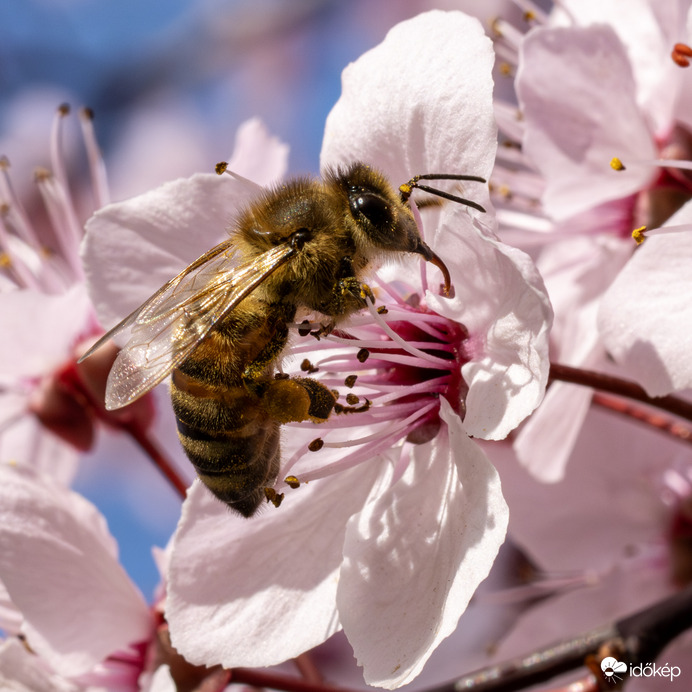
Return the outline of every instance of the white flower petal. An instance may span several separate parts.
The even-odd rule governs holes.
[[[21,641],[17,639],[10,639],[0,644],[0,689],[4,692],[45,692],[49,690],[53,692],[78,692],[78,686],[58,677],[34,654],[29,652]]]
[[[457,207],[447,207],[443,212],[441,222],[432,245],[447,263],[454,281],[455,297],[450,300],[428,293],[425,300],[436,312],[467,327],[470,338],[469,345],[471,360],[462,367],[462,375],[469,388],[466,398],[467,413],[463,424],[469,435],[486,439],[502,439],[538,406],[544,394],[549,367],[548,352],[548,334],[552,319],[552,311],[542,280],[528,255],[499,241],[474,227],[462,224],[458,217],[468,215]]]
[[[12,600],[25,618],[24,632],[31,647],[61,674],[77,675],[85,672],[113,652],[148,638],[151,626],[146,604],[117,561],[115,543],[107,531],[104,519],[93,506],[80,496],[24,469],[4,464],[0,466],[0,576]]]
[[[68,359],[80,336],[84,336],[92,310],[90,300],[83,285],[77,285],[61,295],[52,295],[30,290],[13,291],[0,295],[0,323],[4,334],[11,334],[12,338],[0,339],[0,378],[17,380],[21,377],[37,377],[52,371]]]
[[[442,431],[434,442],[414,450],[412,463],[397,483],[348,521],[337,599],[341,621],[368,684],[392,688],[408,683],[419,674],[428,658],[443,639],[453,632],[473,593],[487,575],[504,540],[508,519],[508,510],[503,498],[497,473],[478,446],[467,437],[458,418],[446,401],[441,400],[441,415],[447,426],[448,440]]]
[[[259,118],[253,118],[246,121],[239,126],[236,136],[234,151],[228,162],[228,169],[262,186],[268,186],[279,181],[285,176],[288,166],[289,146],[270,134],[266,127]]]
[[[690,269],[692,261],[692,203],[687,203],[665,226],[681,226],[680,232],[648,237],[618,276],[603,297],[599,315],[599,327],[607,350],[629,375],[643,386],[650,396],[660,396],[692,387],[692,352],[690,348],[690,336],[692,332],[692,273]]]
[[[542,404],[519,432],[514,443],[514,448],[521,463],[537,480],[547,483],[554,483],[563,480],[567,464],[591,404],[593,391],[588,388],[555,381],[548,390]]]
[[[511,537],[547,572],[575,572],[580,575],[589,575],[589,570],[608,569],[615,561],[632,558],[632,546],[660,543],[662,527],[667,526],[666,510],[654,480],[660,476],[662,465],[670,464],[678,450],[672,445],[662,445],[660,433],[591,406],[577,441],[563,481],[559,483],[539,483],[518,463],[511,446],[503,443],[488,444],[483,447],[500,472],[504,490],[512,514]]]
[[[135,198],[108,206],[98,211],[87,223],[82,253],[89,291],[102,324],[108,328],[123,318],[193,261],[225,238],[227,230],[240,209],[256,191],[227,175],[197,174],[189,178],[173,181]]]
[[[142,685],[143,680],[140,679],[140,686],[143,692],[174,692],[178,689],[173,679],[168,665],[160,665],[153,674],[148,682],[144,685]]]
[[[327,118],[321,158],[321,167],[361,160],[382,170],[393,183],[401,184],[417,173],[460,173],[489,177],[494,164],[496,132],[493,116],[491,72],[494,60],[491,44],[478,21],[459,12],[432,11],[396,25],[381,44],[363,55],[344,70],[342,77],[342,95]]]
[[[524,149],[543,175],[547,184],[543,199],[546,211],[557,218],[564,218],[605,201],[624,197],[645,187],[655,174],[649,165],[638,166],[633,162],[655,158],[655,147],[646,122],[637,105],[635,83],[625,49],[611,27],[598,25],[587,28],[537,29],[528,34],[522,46],[516,86],[526,125]],[[628,169],[614,172],[609,163],[613,157],[619,157]]]
[[[279,509],[268,507],[250,521],[233,514],[197,480],[189,492],[174,540],[168,576],[168,597],[166,612],[173,645],[190,663],[226,666],[268,666],[292,658],[321,643],[340,628],[335,600],[346,520],[364,504],[383,464],[374,460],[365,466],[290,491]]]
[[[663,130],[669,127],[677,94],[676,84],[678,76],[683,72],[670,58],[674,36],[684,19],[679,10],[684,3],[652,2],[648,0],[562,0],[564,4],[582,27],[591,24],[606,24],[613,28],[626,49],[637,85],[637,101],[651,119],[657,132],[664,134]],[[623,21],[623,12],[626,12],[626,21]]]

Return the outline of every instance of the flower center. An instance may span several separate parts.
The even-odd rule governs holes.
[[[287,462],[282,472],[284,476],[298,463],[309,462],[308,470],[297,474],[300,481],[316,479],[354,466],[392,448],[399,447],[401,463],[405,464],[407,445],[426,443],[436,437],[441,425],[439,414],[441,396],[445,397],[456,412],[463,417],[467,387],[461,375],[461,366],[468,360],[465,344],[468,334],[465,327],[431,311],[421,300],[418,293],[412,292],[405,298],[393,285],[382,283],[382,287],[392,300],[377,308],[371,305],[369,311],[353,318],[347,327],[338,329],[322,340],[317,355],[313,344],[299,345],[291,351],[295,354],[311,352],[312,357],[303,361],[301,369],[312,373],[339,396],[331,418],[319,427],[320,435],[299,449]],[[305,427],[309,424],[299,423],[295,427]]]

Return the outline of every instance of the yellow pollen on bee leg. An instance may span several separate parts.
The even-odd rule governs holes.
[[[691,64],[689,58],[692,57],[692,48],[686,44],[682,43],[676,43],[671,54],[672,59],[679,67],[687,67]]]
[[[645,233],[647,229],[646,225],[636,229],[632,233],[632,237],[637,245],[641,245],[644,241],[646,237]]]
[[[624,165],[620,159],[616,157],[613,157],[610,162],[610,165],[613,170],[620,171],[626,170],[625,166]]]

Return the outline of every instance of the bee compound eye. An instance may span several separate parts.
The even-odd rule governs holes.
[[[293,233],[290,238],[290,243],[292,248],[299,250],[308,242],[312,239],[312,234],[310,230],[306,228],[300,228]]]
[[[361,215],[365,217],[374,225],[379,227],[388,224],[391,220],[391,216],[387,202],[378,195],[363,191],[353,193],[350,197],[350,205],[354,215]]]

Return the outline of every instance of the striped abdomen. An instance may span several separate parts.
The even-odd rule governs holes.
[[[218,498],[245,516],[251,516],[265,497],[264,488],[272,485],[279,471],[280,455],[280,422],[269,415],[262,403],[263,392],[273,380],[273,365],[285,343],[285,315],[276,314],[251,300],[219,323],[190,356],[173,374],[171,389],[172,401],[182,445],[202,481]],[[247,369],[250,364],[252,379],[248,382]]]

